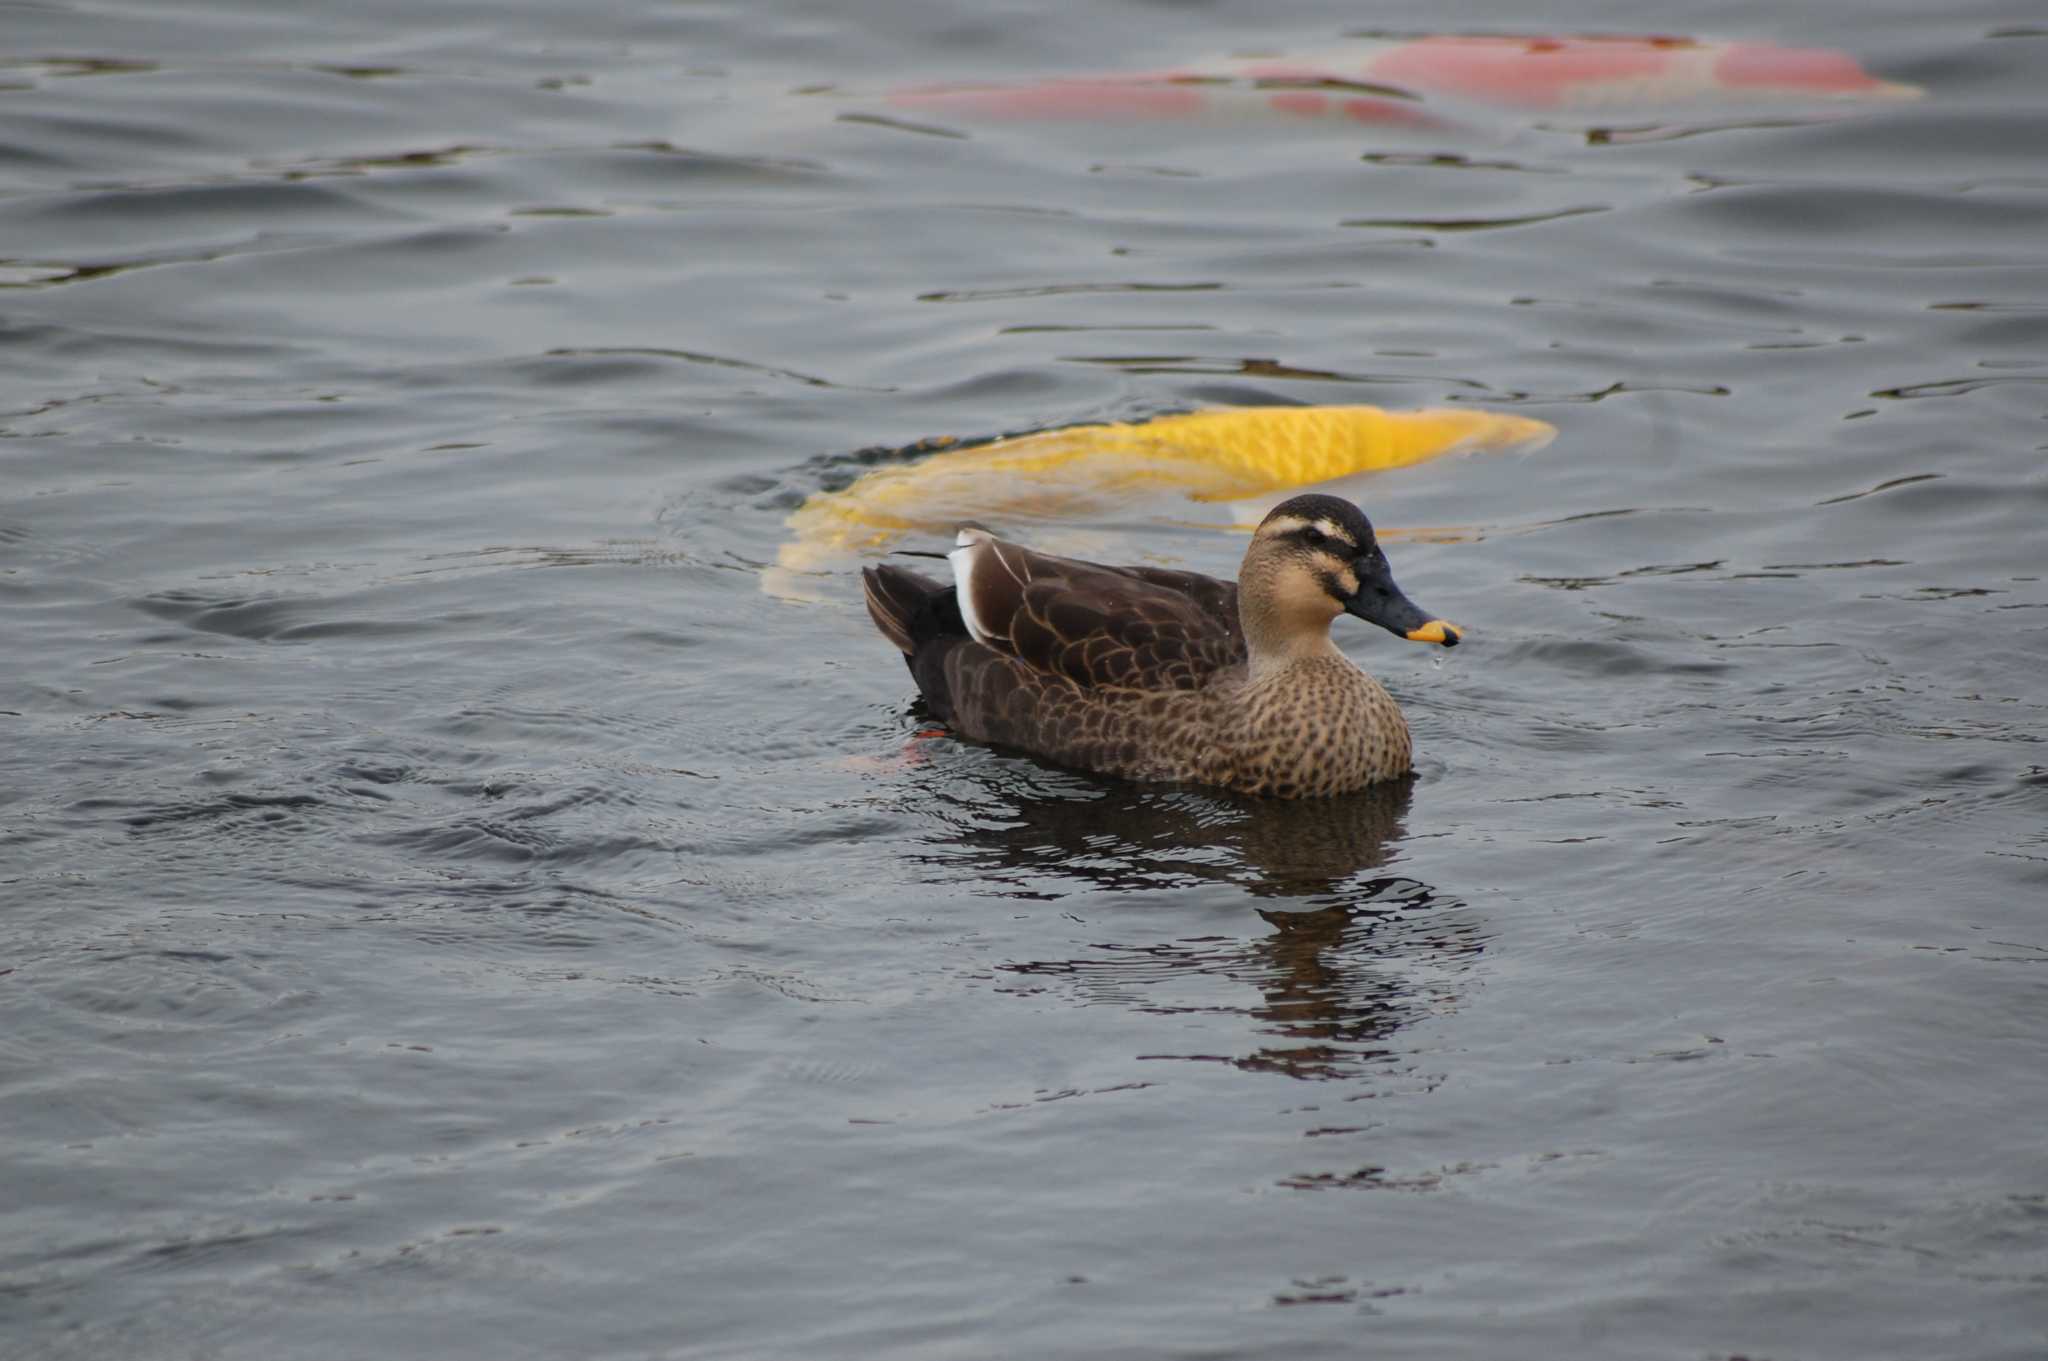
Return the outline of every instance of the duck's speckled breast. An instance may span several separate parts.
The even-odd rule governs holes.
[[[1302,660],[1254,683],[1241,667],[1231,668],[1198,692],[1105,695],[1090,751],[1061,753],[1076,763],[1132,778],[1218,785],[1251,794],[1288,798],[1331,796],[1404,775],[1411,769],[1412,743],[1407,724],[1394,700],[1377,681],[1340,656]]]
[[[1231,736],[1240,773],[1231,783],[1244,791],[1286,797],[1318,797],[1346,792],[1406,774],[1412,766],[1412,738],[1400,708],[1379,682],[1340,656],[1299,661],[1276,674],[1246,685],[1234,702],[1238,712]]]

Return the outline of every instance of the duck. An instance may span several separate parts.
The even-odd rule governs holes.
[[[1395,699],[1332,642],[1330,626],[1343,613],[1414,641],[1453,648],[1463,631],[1419,608],[1399,589],[1365,512],[1341,497],[1309,492],[1280,502],[1256,526],[1235,583],[1190,572],[1146,566],[1111,566],[1053,556],[1004,540],[977,523],[958,527],[948,584],[892,563],[863,569],[865,605],[877,629],[900,651],[928,708],[958,735],[1072,768],[1139,781],[1197,784],[1279,799],[1329,797],[1403,777],[1413,770],[1412,734]]]

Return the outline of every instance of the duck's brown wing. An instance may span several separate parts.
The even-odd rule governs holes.
[[[1218,671],[1246,658],[1234,584],[1196,574],[1138,567],[1109,567],[1035,552],[968,527],[951,554],[961,615],[974,641],[1041,672],[1064,677],[1084,687],[1125,687],[1161,691],[1198,689]]]

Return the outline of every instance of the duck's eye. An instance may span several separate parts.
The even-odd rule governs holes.
[[[1316,528],[1311,526],[1302,529],[1302,538],[1305,544],[1312,547],[1320,547],[1326,544],[1328,540],[1326,535]]]

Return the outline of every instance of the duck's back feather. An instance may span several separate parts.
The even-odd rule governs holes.
[[[1236,585],[1197,574],[1137,567],[1111,567],[1042,554],[968,528],[952,553],[960,617],[975,642],[1047,676],[1057,676],[1089,689],[1116,687],[1160,691],[1198,689],[1221,669],[1245,660],[1245,644],[1238,618]]]
[[[970,527],[952,554],[956,584],[950,587],[898,566],[884,565],[863,570],[866,605],[878,628],[902,651],[921,693],[936,717],[970,737],[1034,751],[1090,768],[1139,774],[1158,763],[1137,737],[1142,724],[1161,734],[1181,725],[1198,728],[1211,700],[1204,688],[1223,671],[1246,659],[1235,584],[1197,574],[1144,567],[1111,567],[1037,553]]]

